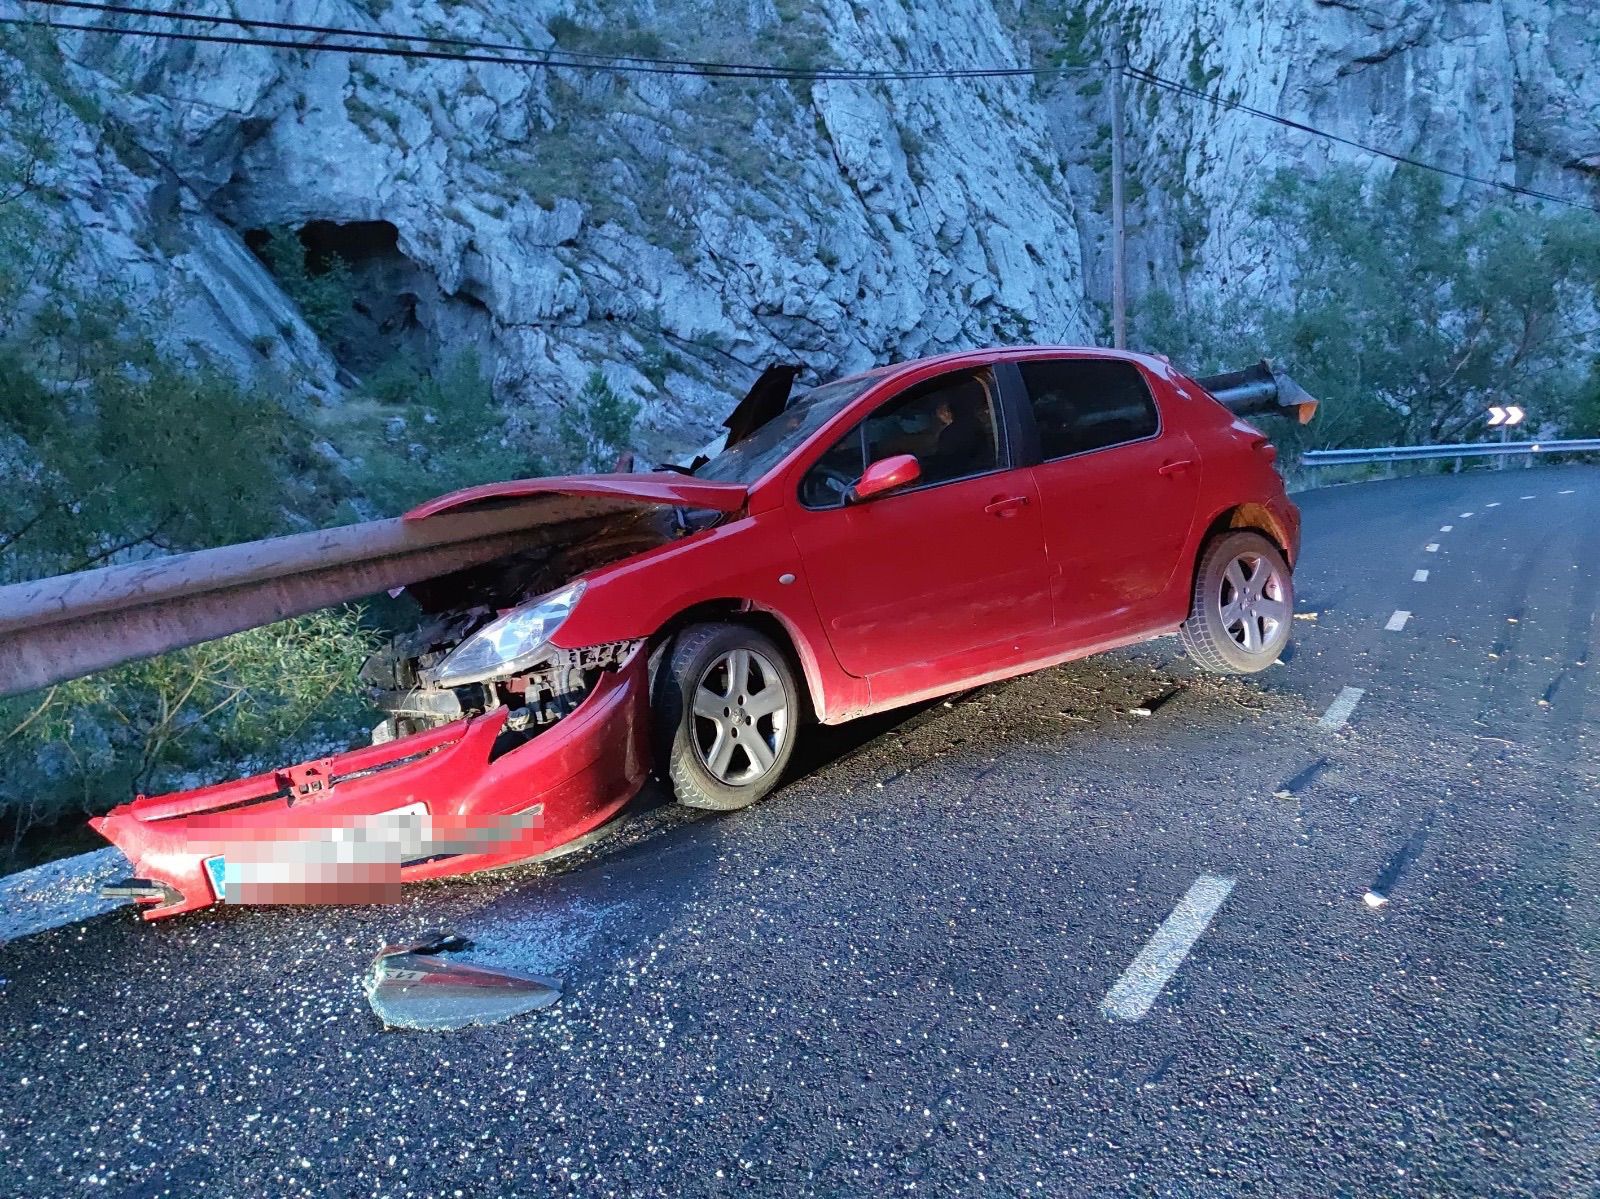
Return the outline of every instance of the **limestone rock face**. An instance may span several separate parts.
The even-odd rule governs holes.
[[[625,0],[576,9],[550,0],[290,0],[273,8],[279,20],[574,50],[861,69],[1050,65],[1067,68],[1033,78],[756,82],[326,53],[60,33],[70,81],[104,116],[72,123],[54,217],[86,232],[97,272],[162,306],[169,335],[247,370],[272,369],[331,404],[363,373],[363,353],[323,343],[250,247],[265,229],[289,229],[351,262],[373,337],[436,362],[469,345],[492,364],[498,397],[527,428],[544,425],[595,368],[645,404],[639,438],[659,455],[701,443],[762,366],[779,359],[806,364],[805,384],[893,359],[997,342],[1103,340],[1108,289],[1108,89],[1093,64],[1119,32],[1131,61],[1163,77],[1455,169],[1591,200],[1600,199],[1600,8],[1585,0],[1118,0],[1040,5],[994,0]],[[1334,162],[1393,165],[1235,110],[1133,84],[1128,91],[1131,285],[1205,294],[1271,276],[1276,248],[1252,234],[1251,189],[1282,166],[1316,173]]]

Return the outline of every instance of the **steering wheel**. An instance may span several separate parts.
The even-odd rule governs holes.
[[[806,506],[816,508],[830,507],[840,504],[849,490],[856,483],[856,478],[831,467],[818,465],[804,477],[802,501]]]

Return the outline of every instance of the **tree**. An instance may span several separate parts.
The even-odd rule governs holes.
[[[573,469],[590,469],[607,467],[622,452],[630,448],[634,425],[641,410],[639,402],[618,392],[609,385],[601,371],[595,368],[590,374],[584,388],[574,401],[562,407],[558,419],[558,436]]]
[[[1140,329],[1210,359],[1216,347],[1253,344],[1283,363],[1325,406],[1308,436],[1314,444],[1451,442],[1477,436],[1479,420],[1491,403],[1518,402],[1536,420],[1573,421],[1588,365],[1584,347],[1597,331],[1568,325],[1570,314],[1591,313],[1600,297],[1600,222],[1588,213],[1560,214],[1500,204],[1470,209],[1447,206],[1438,177],[1419,171],[1402,170],[1371,184],[1352,171],[1336,171],[1313,180],[1286,172],[1269,184],[1257,208],[1279,244],[1289,247],[1288,285],[1281,296],[1230,297],[1186,311],[1164,296],[1146,304]]]
[[[319,488],[311,435],[292,416],[284,397],[219,369],[197,355],[175,354],[153,335],[161,315],[128,303],[83,253],[82,233],[53,206],[62,168],[56,149],[75,120],[96,117],[69,86],[54,47],[34,40],[0,36],[0,480],[0,584],[270,534],[332,510]],[[319,721],[341,717],[369,640],[358,610],[319,613],[119,668],[33,694],[0,699],[0,868],[31,829],[107,808],[140,787],[173,782],[182,769],[221,773]]]

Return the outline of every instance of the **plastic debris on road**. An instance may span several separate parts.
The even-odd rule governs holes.
[[[385,946],[374,959],[362,984],[370,1005],[386,1027],[430,1031],[452,1031],[472,1025],[492,1024],[555,1004],[561,997],[561,980],[437,956],[471,948],[471,942],[456,934],[443,932],[409,946]]]

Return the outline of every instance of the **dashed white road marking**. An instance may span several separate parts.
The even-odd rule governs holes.
[[[1448,524],[1441,526],[1440,531],[1442,533],[1450,533],[1453,529],[1453,525]]]
[[[1486,504],[1486,508],[1492,508],[1500,506],[1500,502],[1491,502]]]
[[[1464,512],[1459,515],[1458,519],[1466,519],[1472,517],[1474,513],[1470,511],[1468,512]]]
[[[1575,494],[1575,489],[1567,489],[1558,492],[1559,495],[1566,495]]]
[[[1524,501],[1528,500],[1537,499],[1536,495],[1524,495],[1519,498]]]
[[[1440,547],[1439,543],[1430,543],[1425,546],[1426,552],[1437,553]]]
[[[1108,992],[1100,1005],[1101,1013],[1111,1020],[1138,1021],[1146,1015],[1160,993],[1176,972],[1234,887],[1234,878],[1204,874],[1199,877]]]
[[[1385,626],[1385,631],[1402,631],[1411,615],[1408,610],[1396,610]]]
[[[1330,731],[1341,727],[1350,716],[1364,693],[1364,689],[1346,686],[1340,693],[1319,720],[1320,727]]]
[[[1429,577],[1429,570],[1425,569],[1419,569],[1414,573],[1413,582],[1426,582]]]

